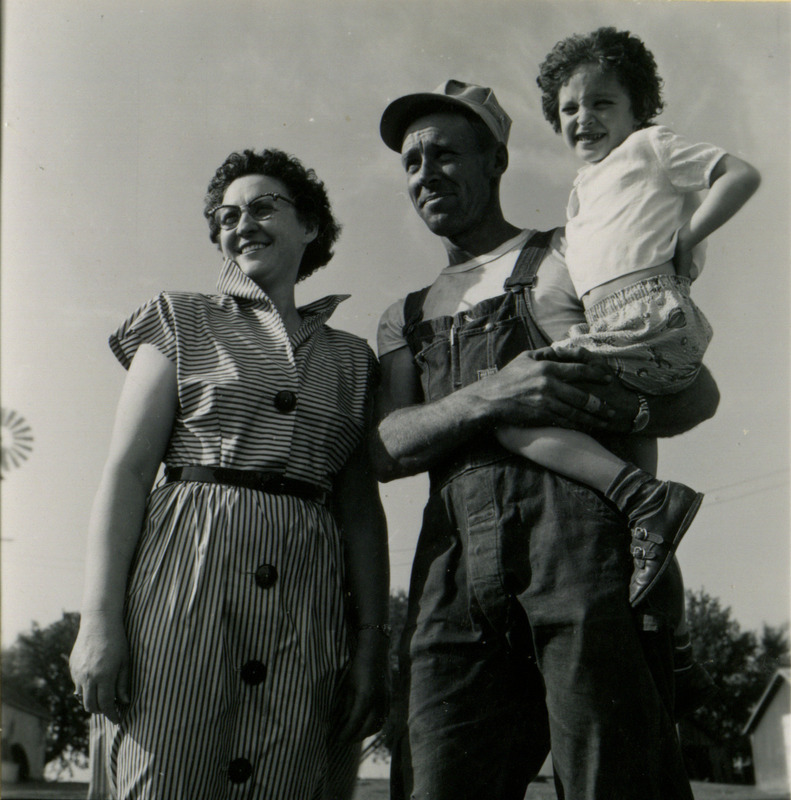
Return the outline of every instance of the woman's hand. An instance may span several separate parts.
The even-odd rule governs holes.
[[[70,672],[75,685],[75,695],[81,697],[83,706],[87,712],[104,714],[109,720],[117,724],[121,718],[120,706],[128,704],[130,699],[129,649],[125,632],[122,623],[112,623],[99,619],[93,620],[84,618],[81,622],[79,633],[70,657]]]
[[[343,537],[346,587],[348,593],[350,618],[360,625],[367,622],[388,622],[389,567],[386,522],[378,491],[378,484],[369,463],[365,446],[362,442],[335,479],[334,510]],[[365,625],[358,633],[352,659],[343,681],[335,719],[336,730],[343,741],[359,741],[381,728],[388,711],[389,689],[389,639],[382,630]]]
[[[338,734],[342,741],[360,741],[378,731],[382,726],[388,714],[390,694],[390,676],[388,652],[389,639],[378,630],[367,630],[360,631],[356,650],[342,683],[339,704],[336,710]]]

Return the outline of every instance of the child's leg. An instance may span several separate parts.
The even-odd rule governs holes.
[[[505,448],[559,474],[589,486],[604,494],[627,463],[605,448],[590,436],[579,431],[561,428],[534,428],[502,427],[497,429],[497,438]]]
[[[708,702],[718,693],[717,686],[703,666],[695,659],[689,629],[687,623],[683,580],[678,561],[673,557],[671,565],[666,572],[656,593],[652,596],[651,603],[655,604],[657,597],[661,598],[661,603],[670,615],[670,620],[674,627],[674,645],[673,660],[675,691],[674,713],[677,718],[682,718]]]
[[[686,618],[683,577],[677,559],[672,557],[669,566],[651,594],[645,605],[649,614],[666,622],[673,630],[673,647],[674,711],[676,719],[687,716],[695,710],[710,701],[718,692],[716,685],[708,673],[695,657]]]
[[[623,461],[586,434],[561,428],[546,428],[526,429],[514,427],[504,427],[497,430],[497,438],[504,447],[545,467],[600,491],[626,516],[633,531],[632,550],[635,566],[630,585],[630,601],[634,606],[641,601],[668,567],[678,544],[691,523],[702,501],[702,495],[682,484],[660,481],[645,471]]]

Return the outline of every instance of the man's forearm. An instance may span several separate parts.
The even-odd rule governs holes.
[[[415,380],[413,363],[397,355],[381,359],[384,378],[377,414],[381,420],[372,445],[372,458],[379,480],[386,481],[423,471],[473,437],[501,423],[525,427],[544,425],[611,430],[611,411],[599,405],[592,411],[589,405],[590,394],[574,385],[586,381],[595,389],[614,382],[608,370],[586,362],[585,354],[578,354],[580,360],[563,362],[548,358],[546,351],[523,352],[496,374],[473,383],[438,400],[420,404],[414,388],[409,389],[409,382]],[[632,399],[634,394],[622,389],[621,393]]]
[[[671,437],[688,431],[714,415],[718,407],[720,396],[716,383],[707,368],[702,367],[697,379],[690,387],[672,395],[652,396],[648,398],[650,414],[649,423],[641,433],[646,436]]]
[[[526,426],[551,424],[591,430],[591,419],[578,411],[567,418],[563,415],[553,419],[546,410],[549,404],[543,396],[534,398],[533,407],[510,419],[487,398],[475,391],[478,385],[451,394],[438,401],[395,409],[383,419],[374,435],[372,456],[379,479],[385,481],[420,473],[469,439],[492,427],[501,418],[510,423]],[[650,420],[641,435],[648,437],[671,437],[688,431],[715,414],[719,401],[719,390],[708,369],[703,367],[697,379],[690,387],[675,394],[649,397]],[[611,404],[610,408],[619,408],[618,414],[607,422],[599,419],[593,429],[627,433],[637,411],[637,394],[617,387],[617,381],[608,387],[610,394],[607,399],[612,401],[612,393],[619,393],[619,402]],[[603,386],[589,388],[604,395]],[[625,404],[624,397],[634,402]],[[522,400],[529,400],[527,392]]]
[[[408,406],[393,411],[380,424],[372,446],[372,457],[380,481],[387,481],[423,472],[464,442],[490,426],[485,412],[487,407],[477,399],[462,390],[433,403]]]

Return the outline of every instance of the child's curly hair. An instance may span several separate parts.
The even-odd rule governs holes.
[[[653,55],[638,38],[625,31],[618,31],[613,27],[602,27],[586,35],[574,35],[560,41],[554,46],[541,65],[537,82],[542,92],[542,107],[544,115],[557,134],[561,130],[558,98],[560,88],[566,84],[578,67],[591,63],[599,64],[603,70],[613,73],[629,95],[632,112],[642,127],[647,127],[663,108],[661,93],[662,80],[657,72],[657,66]]]

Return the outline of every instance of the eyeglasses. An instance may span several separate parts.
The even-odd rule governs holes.
[[[261,195],[252,200],[249,204],[237,205],[222,205],[212,208],[209,213],[217,225],[224,230],[234,230],[239,224],[243,211],[247,211],[250,216],[257,222],[261,222],[271,218],[276,210],[275,203],[279,200],[294,206],[294,201],[276,192],[269,192]]]

